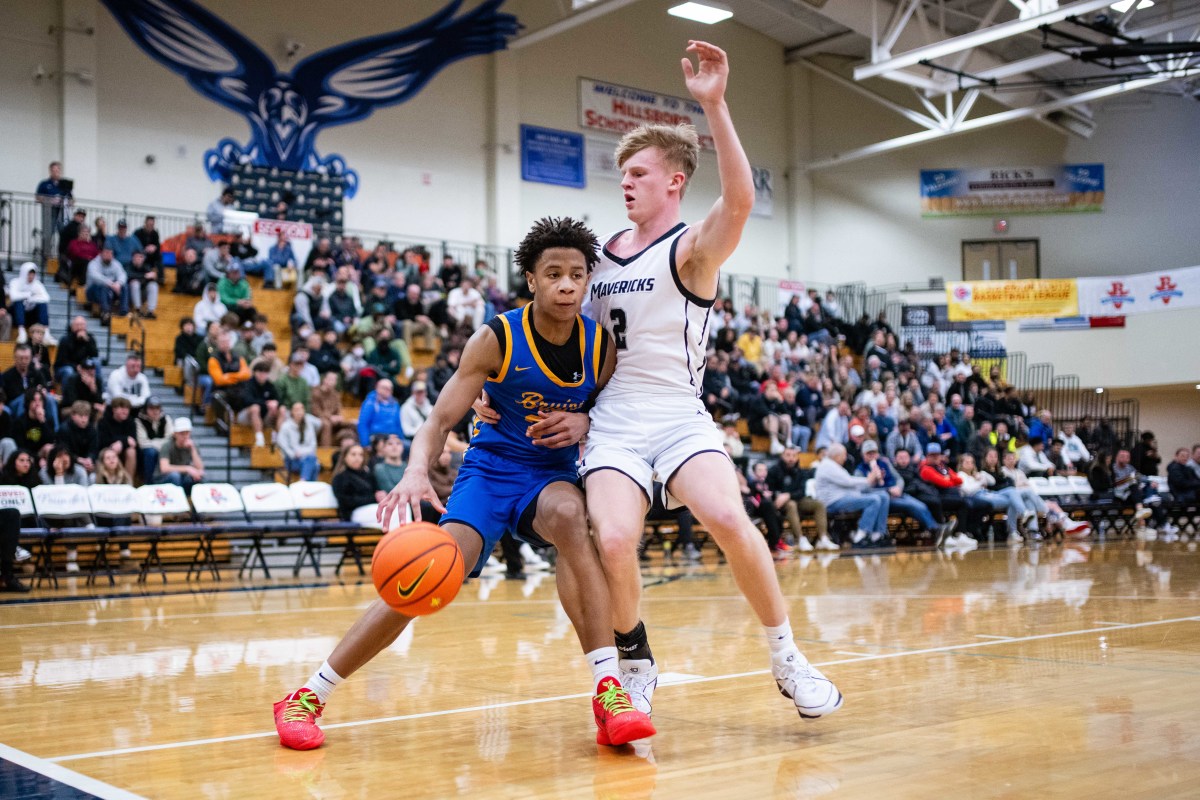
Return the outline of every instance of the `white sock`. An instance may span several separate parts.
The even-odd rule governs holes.
[[[763,626],[764,630],[772,656],[792,651],[796,649],[792,631],[789,620],[785,620],[780,626]]]
[[[304,685],[315,693],[321,703],[325,703],[334,690],[344,679],[331,667],[327,660],[321,667]]]
[[[615,646],[599,648],[590,652],[585,655],[589,667],[593,675],[593,686],[597,686],[604,678],[610,677],[619,680],[618,661],[618,652]]]

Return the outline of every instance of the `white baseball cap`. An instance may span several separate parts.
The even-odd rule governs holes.
[[[187,432],[192,432],[192,424],[190,419],[185,417],[174,421],[174,433]]]

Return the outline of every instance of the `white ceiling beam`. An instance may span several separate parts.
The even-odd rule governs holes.
[[[896,14],[876,49],[877,53],[890,55],[891,51],[908,22],[923,0],[907,0],[901,5],[897,5]]]
[[[1013,109],[965,121],[953,129],[929,130],[894,138],[809,163],[804,168],[810,171],[822,169],[925,143],[934,140],[994,126],[1022,119],[1041,116],[1055,110],[1120,94],[1175,80],[1186,79],[1200,74],[1200,69],[1194,69],[1189,72],[1164,73],[1146,78],[1096,89],[1028,107]]]
[[[854,80],[861,80],[882,75],[896,70],[915,65],[922,61],[935,59],[994,42],[1033,30],[1042,25],[1059,22],[1070,16],[1088,13],[1108,6],[1112,0],[1081,0],[1061,7],[1054,11],[1025,19],[1019,19],[975,31],[911,50],[883,61],[857,67],[854,71]]]
[[[803,59],[798,62],[806,68],[837,84],[855,92],[927,129],[939,129],[943,126],[939,119],[933,119],[892,101],[835,72],[807,59]]]

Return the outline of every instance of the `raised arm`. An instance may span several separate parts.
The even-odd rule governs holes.
[[[698,55],[698,67],[694,68],[689,57],[681,60],[687,88],[703,109],[711,131],[717,157],[721,194],[703,221],[689,230],[680,241],[679,270],[686,287],[703,297],[715,296],[719,269],[736,248],[753,205],[755,193],[751,168],[735,129],[725,98],[729,70],[728,57],[723,50],[705,42],[689,41],[688,52]]]
[[[502,359],[498,340],[490,328],[484,325],[471,337],[463,351],[458,368],[439,394],[432,412],[415,436],[409,455],[409,463],[402,480],[379,505],[377,519],[387,527],[395,513],[403,524],[405,507],[412,507],[413,519],[420,519],[420,501],[426,500],[441,512],[445,510],[429,482],[428,471],[443,450],[450,430],[464,417],[480,394],[489,375],[498,371]]]

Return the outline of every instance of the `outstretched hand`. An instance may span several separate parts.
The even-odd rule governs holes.
[[[724,97],[729,70],[727,54],[718,47],[702,41],[690,40],[686,51],[697,54],[699,66],[694,68],[690,58],[686,57],[681,60],[686,86],[693,97],[702,104],[720,102]]]
[[[401,526],[411,521],[421,520],[421,500],[428,501],[438,512],[445,513],[445,508],[436,494],[426,475],[411,469],[406,471],[400,483],[396,485],[378,505],[377,519],[386,531],[390,528],[394,515]]]

